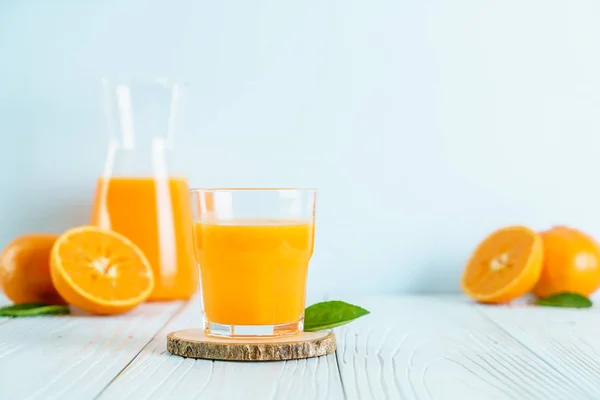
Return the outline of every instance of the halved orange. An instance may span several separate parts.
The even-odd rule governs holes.
[[[466,294],[477,301],[487,303],[504,303],[515,299],[531,291],[536,284],[541,274],[543,255],[543,244],[540,235],[536,232],[524,226],[511,226],[499,230],[486,237],[477,247],[467,264],[462,276],[461,287]]]
[[[59,294],[69,303],[88,312],[99,314],[114,314],[126,312],[146,300],[154,287],[154,280],[151,267],[143,252],[132,242],[121,234],[91,226],[84,226],[69,230],[60,236],[52,248],[50,264],[52,281]]]

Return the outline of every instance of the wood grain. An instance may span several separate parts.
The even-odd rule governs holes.
[[[101,391],[139,352],[182,304],[178,303],[165,304],[154,303],[144,305],[127,314],[111,317],[87,316],[86,315],[25,318],[10,319],[0,326],[0,399],[38,399],[42,400],[61,399],[91,399]]]
[[[305,332],[295,336],[272,338],[263,338],[231,339],[206,336],[201,328],[196,328],[172,332],[167,335],[167,350],[172,354],[188,358],[196,358],[212,360],[237,361],[281,361],[317,357],[333,353],[336,348],[335,335],[331,332]]]
[[[167,353],[165,335],[170,331],[201,326],[201,310],[198,298],[181,308],[179,304],[148,303],[130,314],[115,317],[64,316],[16,319],[0,318],[0,399],[213,399],[218,398],[271,399],[396,399],[435,400],[439,399],[544,400],[583,400],[600,399],[600,313],[599,309],[577,310],[514,306],[480,306],[458,296],[406,297],[342,298],[370,309],[372,314],[336,330],[338,349],[335,355],[292,361],[267,363],[223,362],[180,358]]]
[[[526,399],[531,400],[600,398],[599,392],[595,389],[598,384],[597,354],[588,350],[586,358],[582,351],[576,353],[570,352],[579,337],[585,337],[588,344],[592,333],[585,335],[562,334],[552,350],[542,355],[507,333],[501,326],[509,325],[510,317],[506,312],[506,321],[495,323],[482,315],[477,306],[461,298],[394,297],[358,299],[354,301],[370,310],[372,314],[336,331],[338,342],[338,356],[343,385],[348,399]],[[523,325],[533,329],[534,324],[523,318]],[[543,337],[544,326],[540,323],[536,331]],[[540,308],[531,310],[532,314],[546,314]],[[551,344],[538,344],[537,349]],[[600,317],[594,326],[598,330]],[[595,340],[592,349],[600,342]],[[588,345],[581,342],[581,349]],[[575,380],[576,374],[583,375]],[[595,386],[592,382],[595,373]],[[587,365],[577,367],[578,363]],[[513,325],[514,330],[521,329]]]
[[[547,365],[555,371],[558,376],[555,381],[548,384],[565,397],[569,394],[569,398],[600,399],[600,310],[596,308],[588,309],[569,309],[545,307],[492,307],[478,306],[478,311],[508,335],[529,351],[545,361]],[[537,379],[544,381],[549,377],[540,375]]]
[[[230,399],[241,398],[249,400],[256,399],[344,399],[342,388],[334,354],[316,358],[279,362],[257,363],[212,361],[199,359],[187,359],[169,354],[166,348],[166,335],[170,332],[182,329],[201,326],[202,322],[200,299],[196,299],[180,312],[106,389],[98,398],[107,400],[125,398],[148,399]]]

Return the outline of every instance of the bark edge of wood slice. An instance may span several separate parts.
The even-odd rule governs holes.
[[[317,357],[333,353],[336,349],[336,340],[333,332],[305,332],[294,336],[259,338],[220,338],[205,335],[203,329],[188,329],[168,333],[167,338],[167,349],[170,353],[187,358],[193,358],[228,361],[279,361]]]

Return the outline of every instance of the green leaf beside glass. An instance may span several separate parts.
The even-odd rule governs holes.
[[[317,303],[310,306],[305,310],[304,327],[304,331],[310,332],[334,328],[348,323],[354,320],[370,313],[369,311],[361,307],[341,301],[335,300]]]

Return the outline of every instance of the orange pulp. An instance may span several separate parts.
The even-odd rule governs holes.
[[[136,244],[143,252],[151,265],[155,280],[155,286],[149,298],[151,300],[166,300],[190,298],[198,289],[198,269],[194,258],[191,210],[187,181],[182,178],[169,178],[161,179],[150,177],[111,177],[98,179],[92,218],[92,224],[121,233]]]
[[[313,252],[314,226],[311,222],[287,220],[235,220],[212,223],[196,222],[194,231],[198,259],[200,266],[203,297],[206,317],[210,322],[227,325],[277,325],[298,322],[303,315],[305,304],[305,292],[308,264]]]

